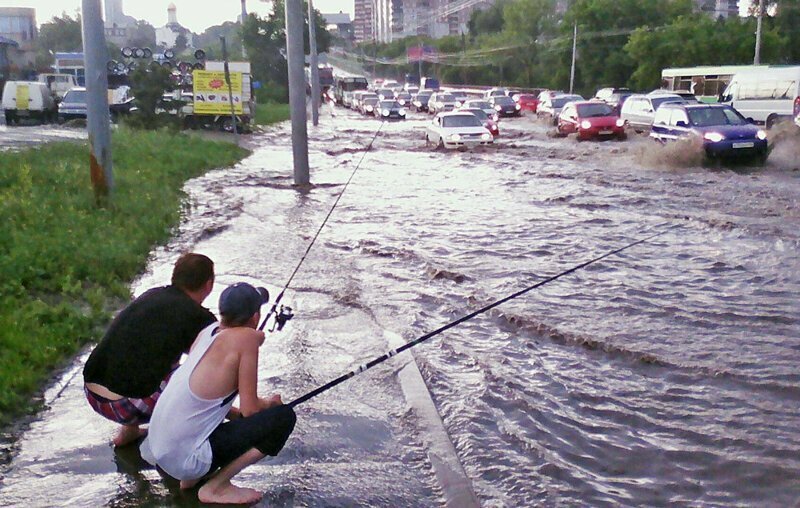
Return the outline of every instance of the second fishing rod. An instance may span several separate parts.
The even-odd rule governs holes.
[[[263,331],[270,318],[274,315],[275,321],[269,332],[280,331],[288,321],[294,317],[293,309],[288,306],[281,305],[282,298],[317,240],[321,232],[327,223],[355,175],[361,166],[367,154],[371,149],[377,137],[385,124],[384,120],[375,132],[356,166],[350,175],[308,246],[295,267],[284,286],[278,294],[270,310],[263,319],[257,330]]]

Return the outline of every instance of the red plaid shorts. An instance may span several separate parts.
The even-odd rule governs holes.
[[[156,402],[165,388],[172,374],[178,365],[176,364],[173,369],[169,374],[161,383],[157,391],[149,396],[144,398],[130,398],[124,397],[117,400],[110,400],[94,393],[84,386],[84,392],[91,407],[100,415],[114,422],[124,425],[139,425],[148,423],[153,412]]]

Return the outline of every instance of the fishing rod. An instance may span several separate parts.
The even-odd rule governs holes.
[[[535,284],[496,301],[445,325],[420,337],[386,353],[327,383],[288,403],[289,407],[295,407],[327,391],[349,379],[370,369],[382,363],[392,357],[477,316],[518,297],[567,275],[582,269],[601,260],[658,237],[675,228],[673,227],[649,236],[570,268],[556,275],[547,278]]]
[[[275,322],[269,332],[280,331],[288,321],[294,317],[293,311],[291,307],[281,305],[279,310],[278,307],[286,291],[296,275],[339,202],[344,193],[364,160],[386,121],[382,121],[362,155],[358,163],[346,182],[320,226],[298,263],[291,274],[283,288],[277,296],[270,310],[264,318],[258,329],[262,332],[271,316],[275,314]]]

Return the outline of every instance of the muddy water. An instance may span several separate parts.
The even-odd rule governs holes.
[[[482,503],[488,506],[794,505],[800,498],[800,302],[800,172],[793,171],[796,157],[778,157],[764,170],[710,171],[656,150],[644,139],[597,144],[550,138],[543,127],[525,119],[501,122],[503,140],[490,149],[450,153],[425,149],[421,120],[386,125],[285,298],[298,314],[283,333],[270,336],[261,367],[262,388],[295,397],[387,349],[386,331],[413,338],[505,294],[670,225],[677,227],[655,240],[558,281],[418,347],[414,353],[450,437]],[[136,285],[137,292],[166,279],[177,252],[190,248],[212,255],[217,263],[219,287],[241,279],[278,288],[290,273],[379,124],[340,109],[312,133],[313,190],[292,191],[287,125],[255,136],[256,153],[238,167],[211,173],[188,184],[192,204],[176,241],[154,253],[150,270]],[[301,410],[297,431],[282,454],[242,473],[242,483],[265,491],[267,503],[287,506],[350,505],[430,506],[442,502],[416,419],[406,406],[394,372],[408,359],[399,357],[306,404]],[[50,391],[50,410],[22,437],[13,464],[0,485],[0,498],[16,505],[189,504],[196,502],[124,453],[114,453],[105,443],[113,428],[87,411],[78,382],[65,376],[64,386]],[[791,154],[797,138],[774,153]]]
[[[75,128],[65,128],[60,126],[50,125],[35,125],[31,123],[12,126],[7,126],[3,123],[0,123],[0,152],[25,148],[49,142],[80,140],[86,139],[87,134],[85,129]]]

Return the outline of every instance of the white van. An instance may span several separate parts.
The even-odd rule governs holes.
[[[759,66],[736,74],[720,97],[721,103],[730,105],[740,112],[745,118],[752,118],[755,122],[766,125],[769,129],[777,122],[792,119],[794,102],[800,97],[800,66]]]
[[[66,93],[71,89],[77,86],[75,76],[68,74],[46,73],[38,74],[38,81],[46,84],[52,93],[59,99],[63,98]]]
[[[30,81],[9,81],[5,84],[2,96],[2,106],[5,116],[6,124],[18,123],[22,119],[28,118],[37,119],[43,123],[54,121],[57,117],[57,106],[52,94],[45,83]]]

